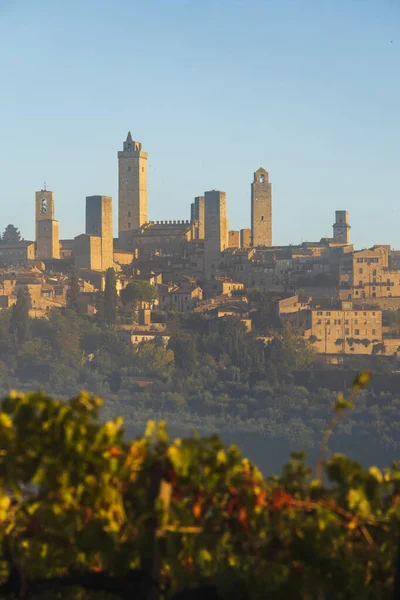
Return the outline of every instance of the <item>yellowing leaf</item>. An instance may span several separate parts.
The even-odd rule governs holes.
[[[3,412],[1,413],[0,414],[0,426],[7,428],[12,428],[13,422],[12,424],[12,420],[9,415]]]
[[[221,449],[222,450],[219,450],[216,456],[217,464],[225,464],[227,461],[227,459],[225,451]]]
[[[359,514],[364,517],[368,516],[370,512],[370,505],[362,489],[351,489],[348,494],[348,500],[349,508],[356,511]]]
[[[371,466],[369,469],[369,474],[373,476],[379,483],[382,483],[383,481],[383,476],[381,471],[375,466]]]

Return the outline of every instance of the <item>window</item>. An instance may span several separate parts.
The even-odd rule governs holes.
[[[131,217],[131,213],[130,210],[128,213],[128,217]]]
[[[363,268],[360,268],[359,271],[360,274],[363,274]]]
[[[354,331],[355,335],[359,335],[360,333],[359,329],[355,329]]]
[[[346,328],[345,331],[345,335],[349,335],[350,331],[349,328]]]
[[[387,291],[390,291],[390,287],[387,287]]]
[[[373,276],[376,276],[377,275],[377,271],[375,268],[372,273]]]
[[[341,325],[341,319],[338,319],[338,325]]]
[[[374,312],[372,312],[372,315],[375,316],[377,314]]]
[[[372,335],[376,335],[376,329],[372,329]]]
[[[363,261],[363,259],[361,258],[357,258],[357,263],[362,263]]]
[[[363,312],[363,316],[367,316],[367,313],[365,312]]]
[[[330,325],[330,319],[327,319],[326,322],[327,325]]]
[[[260,177],[260,183],[264,183],[265,182],[265,178],[264,174],[261,174]]]
[[[358,319],[355,319],[354,323],[357,324],[358,324]]]
[[[322,323],[321,319],[318,319],[317,322],[318,326],[319,325]]]
[[[264,221],[264,216],[261,216],[261,221]]]
[[[317,314],[317,316],[322,316],[323,313],[320,311],[318,311]]]
[[[326,314],[326,316],[331,316],[331,312],[329,311],[327,311]]]
[[[349,324],[349,320],[347,318],[345,321],[345,325],[348,325]]]
[[[358,312],[355,312],[355,316],[358,316]]]

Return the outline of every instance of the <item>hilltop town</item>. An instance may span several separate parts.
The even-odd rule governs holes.
[[[94,317],[98,310],[98,294],[104,291],[107,270],[113,269],[116,277],[116,290],[121,302],[130,283],[141,282],[154,288],[154,296],[140,298],[133,309],[129,303],[118,326],[122,336],[133,344],[157,340],[167,346],[170,334],[167,322],[160,322],[160,312],[199,313],[207,318],[211,332],[218,319],[237,318],[249,332],[253,327],[253,316],[249,303],[249,292],[257,288],[273,303],[274,316],[282,325],[289,320],[319,355],[331,362],[340,362],[344,355],[373,354],[396,356],[400,349],[400,336],[390,316],[400,307],[400,252],[379,244],[368,249],[356,250],[351,243],[349,217],[346,210],[335,211],[332,237],[288,246],[273,246],[272,188],[268,173],[263,167],[255,171],[249,192],[251,227],[235,231],[228,228],[226,192],[212,190],[195,197],[190,206],[190,220],[149,221],[147,194],[147,154],[129,132],[118,155],[118,238],[113,238],[113,202],[111,197],[98,195],[86,197],[86,230],[72,239],[59,239],[59,223],[55,217],[55,193],[44,188],[35,194],[35,241],[21,240],[13,226],[8,227],[0,245],[0,310],[11,308],[17,301],[18,290],[22,287],[29,292],[31,317],[46,317],[50,310],[67,306],[72,272],[77,280],[79,312]],[[259,336],[267,343],[272,339],[261,331]]]

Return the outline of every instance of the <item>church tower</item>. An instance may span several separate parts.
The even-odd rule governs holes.
[[[60,259],[59,234],[59,222],[55,220],[54,193],[45,189],[40,191],[36,192],[35,215],[36,247],[36,257],[39,259]]]
[[[272,196],[271,185],[268,172],[265,169],[261,168],[254,173],[254,179],[251,185],[251,242],[253,247],[262,246],[272,246]]]
[[[119,235],[123,232],[138,228],[148,220],[147,209],[147,162],[148,154],[142,151],[142,144],[133,140],[130,131],[123,145],[123,151],[118,151],[119,175],[118,202],[119,214]]]
[[[346,244],[350,244],[350,227],[348,220],[348,212],[343,210],[335,211],[335,222],[333,225],[333,233],[334,241],[340,243]]]

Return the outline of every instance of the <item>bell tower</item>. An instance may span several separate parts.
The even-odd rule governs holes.
[[[54,193],[46,189],[46,183],[43,189],[35,193],[35,221],[36,243],[36,257],[39,259],[47,259],[54,258],[58,259],[60,257],[59,238],[59,222],[55,220],[55,216]]]
[[[123,150],[118,152],[119,176],[118,198],[119,220],[119,235],[123,232],[138,228],[148,221],[147,208],[147,162],[148,154],[142,150],[142,143],[133,140],[131,132],[128,132],[127,138],[123,145]]]
[[[333,225],[333,233],[334,241],[340,243],[346,244],[350,244],[350,231],[351,227],[348,221],[348,212],[343,210],[335,211],[335,222]]]

